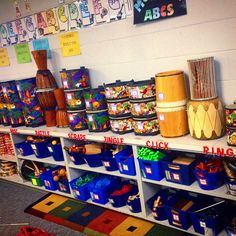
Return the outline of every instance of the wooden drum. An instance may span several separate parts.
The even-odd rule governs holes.
[[[159,124],[160,130],[160,134],[164,137],[177,137],[185,135],[189,132],[188,127],[187,114],[186,110],[186,106],[178,106],[180,107],[166,108],[157,108],[157,113]]]
[[[55,108],[57,105],[54,93],[53,90],[55,89],[40,89],[42,90],[37,90],[37,96],[41,106],[44,110],[51,109],[55,109]]]
[[[65,110],[57,110],[56,115],[56,119],[57,127],[64,128],[69,126],[69,119],[67,113],[67,111]]]
[[[187,106],[188,116],[189,128],[191,136],[197,139],[203,140],[214,139],[219,138],[224,135],[225,131],[225,126],[224,109],[222,104],[218,97],[214,99],[212,99],[205,101],[189,101]]]
[[[158,73],[156,76],[156,81],[155,79],[156,87],[156,93],[157,107],[161,108],[172,107],[177,107],[181,106],[186,105],[187,101],[186,91],[185,84],[184,75],[183,71],[168,71],[170,72],[166,72]]]

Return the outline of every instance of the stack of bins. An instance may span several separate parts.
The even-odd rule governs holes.
[[[8,115],[10,121],[10,125],[13,127],[23,126],[25,123],[25,119],[23,114],[22,105],[20,98],[18,94],[15,81],[6,81],[8,82],[3,82],[1,83],[3,94],[4,99],[6,103],[6,107],[8,111],[7,112],[4,108],[4,112],[6,116]]]
[[[36,127],[41,125],[44,124],[43,111],[39,104],[38,97],[37,99],[36,92],[36,79],[34,78],[30,78],[28,79],[27,79],[16,81],[16,85],[20,99],[22,103],[25,117],[25,125],[31,127]]]
[[[65,91],[66,102],[67,112],[69,120],[69,125],[70,129],[74,131],[79,130],[83,130],[87,129],[87,121],[85,107],[85,103],[84,99],[83,92],[89,89],[90,82],[89,79],[89,73],[88,69],[84,67],[80,67],[79,69],[68,70],[64,69],[60,72],[61,79],[63,87]]]
[[[118,79],[115,83],[105,84],[104,85],[105,89],[105,93],[107,101],[108,110],[109,118],[110,118],[111,130],[113,133],[122,134],[133,132],[133,126],[132,124],[133,122],[130,109],[129,95],[128,88],[128,83],[131,81],[122,82]]]
[[[9,110],[8,112],[6,101],[3,94],[1,83],[0,84],[0,116],[1,124],[5,126],[11,125],[10,124],[10,123]]]
[[[88,128],[90,132],[98,132],[107,131],[110,129],[110,125],[108,113],[106,100],[104,88],[101,86],[97,87],[99,88],[89,90],[84,92],[84,96],[85,100],[86,110],[88,121]]]
[[[155,78],[150,78],[152,79],[148,80],[133,82],[133,81],[129,83],[129,93],[130,97],[131,111],[133,119],[133,124],[134,132],[136,135],[147,136],[151,135],[155,135],[159,133],[159,128],[158,121],[156,113],[156,103],[155,98],[156,94],[155,85]]]
[[[186,108],[187,100],[185,84],[184,75],[183,71],[171,71],[167,72],[159,73],[156,76],[156,92],[157,110],[157,114],[159,122],[160,130],[160,134],[164,137],[177,137],[185,135],[188,133],[188,128],[187,113]]]
[[[190,135],[194,138],[202,140],[210,140],[219,138],[224,135],[225,131],[225,125],[224,108],[222,103],[217,94],[215,77],[214,66],[214,57],[208,57],[206,58],[201,58],[192,60],[188,60],[188,64],[190,76],[190,89],[191,99],[188,103],[187,108],[188,112],[188,116]]]
[[[49,127],[56,126],[56,113],[55,109],[57,105],[56,100],[54,94],[54,89],[58,87],[57,86],[55,79],[52,74],[50,70],[48,70],[47,65],[47,51],[45,50],[35,50],[37,51],[32,51],[32,54],[37,65],[38,69],[36,76],[36,85],[37,91],[36,91],[38,99],[40,103],[40,105],[44,110],[44,115],[46,122],[46,126]]]

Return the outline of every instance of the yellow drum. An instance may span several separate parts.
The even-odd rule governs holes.
[[[164,137],[177,137],[182,136],[188,134],[189,130],[188,129],[188,124],[187,117],[186,106],[179,106],[181,107],[167,108],[157,108],[157,114],[159,122],[160,130],[160,134]]]
[[[187,101],[186,91],[185,84],[184,75],[183,71],[170,71],[168,72],[158,73],[156,76],[156,81],[155,79],[156,87],[156,95],[157,107],[164,107],[162,108],[171,107],[177,107],[181,106],[186,105]]]
[[[224,109],[222,104],[218,97],[214,99],[212,99],[205,101],[189,101],[187,107],[189,127],[190,132],[191,136],[197,139],[203,140],[214,139],[219,138],[225,134],[225,126]]]

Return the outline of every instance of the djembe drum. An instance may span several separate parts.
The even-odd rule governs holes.
[[[209,140],[219,138],[223,136],[225,132],[225,126],[224,109],[222,104],[219,98],[215,98],[213,99],[202,101],[195,101],[191,100],[189,101],[187,106],[188,118],[189,128],[191,136],[197,139],[205,140]]]
[[[50,71],[47,67],[47,51],[45,50],[35,50],[37,51],[32,51],[32,54],[37,65],[38,69],[36,76],[36,78],[37,96],[41,106],[44,110],[44,113],[46,122],[46,126],[50,127],[56,125],[56,113],[55,109],[57,104],[55,98],[53,90],[57,88],[57,85],[55,79]]]
[[[190,76],[190,84],[191,100],[188,102],[187,107],[189,126],[191,136],[197,139],[204,140],[208,140],[219,138],[224,135],[225,131],[225,124],[224,109],[222,103],[218,97],[217,98],[216,86],[214,68],[214,57],[206,57],[208,58],[203,58],[191,60],[187,60],[188,64]]]

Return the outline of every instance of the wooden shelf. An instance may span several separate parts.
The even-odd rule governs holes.
[[[221,187],[214,190],[205,190],[201,189],[196,181],[191,185],[190,186],[178,184],[166,181],[165,179],[160,180],[162,181],[157,181],[144,178],[142,178],[142,180],[143,182],[155,184],[167,187],[169,187],[184,190],[207,195],[215,197],[217,197],[230,200],[236,200],[236,196],[231,195],[226,192],[228,192],[227,187],[226,185],[221,186]]]
[[[94,172],[110,175],[116,176],[129,179],[133,179],[136,180],[137,178],[138,177],[134,176],[122,174],[117,170],[118,171],[107,171],[104,166],[92,168],[87,165],[88,164],[78,165],[73,164],[75,163],[70,162],[68,166],[71,168],[82,170],[84,170]]]

